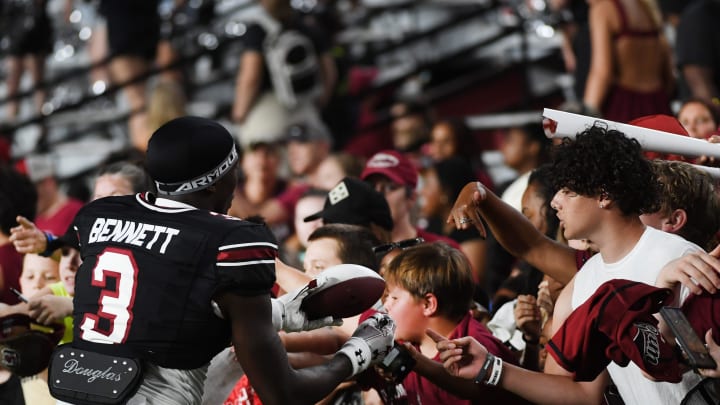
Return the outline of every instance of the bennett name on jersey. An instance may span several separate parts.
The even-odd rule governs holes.
[[[172,239],[181,232],[177,229],[164,226],[110,218],[97,218],[94,222],[89,233],[88,244],[101,243],[110,241],[121,243],[125,243],[152,250],[156,243],[159,247],[159,253],[164,254]]]

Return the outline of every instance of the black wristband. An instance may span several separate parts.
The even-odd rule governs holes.
[[[495,356],[492,354],[488,352],[486,356],[486,358],[479,372],[474,381],[476,384],[485,383],[484,379],[491,365],[493,364]]]
[[[526,336],[523,332],[522,337],[523,340],[526,344],[537,345],[541,342],[540,341],[539,336],[534,339],[526,339]]]

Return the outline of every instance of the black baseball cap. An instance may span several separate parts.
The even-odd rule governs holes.
[[[326,129],[316,125],[312,125],[304,123],[296,123],[288,127],[286,131],[285,138],[285,142],[295,142],[306,143],[319,141],[331,143],[331,139],[330,135]]]
[[[394,227],[390,209],[384,196],[375,190],[368,184],[356,178],[350,177],[345,177],[327,195],[323,210],[304,218],[305,223],[322,218],[325,224],[338,223],[367,226],[373,223],[389,231]]]

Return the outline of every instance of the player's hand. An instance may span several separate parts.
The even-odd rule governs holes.
[[[467,229],[474,224],[483,238],[487,237],[487,233],[482,223],[479,212],[478,207],[487,197],[487,191],[484,185],[480,182],[472,182],[465,185],[458,196],[454,204],[450,214],[446,220],[447,223],[454,222],[457,229]]]
[[[353,376],[362,372],[372,365],[379,363],[392,348],[394,340],[395,324],[393,320],[386,314],[377,313],[372,316],[360,324],[351,337],[342,347],[337,353],[342,354],[349,358],[353,368]]]
[[[720,378],[720,346],[714,341],[712,333],[712,328],[706,332],[705,338],[708,351],[711,356],[715,361],[717,365],[715,369],[699,369],[700,374],[706,377],[716,378]]]
[[[327,326],[339,326],[343,323],[342,319],[336,319],[330,316],[318,319],[308,320],[305,312],[301,309],[301,305],[304,298],[308,296],[311,292],[324,285],[329,280],[319,277],[309,285],[287,293],[276,299],[272,299],[273,324],[277,330],[283,330],[287,332],[307,331],[316,329]]]
[[[693,252],[672,261],[665,265],[659,274],[656,281],[656,286],[662,288],[668,288],[673,289],[681,284],[689,289],[691,293],[701,294],[704,290],[714,294],[720,287],[720,260],[717,259],[720,254],[720,245],[708,254],[704,252]]]
[[[15,227],[11,228],[11,233],[10,240],[14,245],[15,249],[20,253],[24,254],[29,253],[39,253],[45,251],[47,247],[47,240],[46,236],[41,230],[37,228],[33,222],[22,216],[17,216],[16,220],[19,225]]]
[[[73,309],[73,302],[71,297],[65,297],[50,295],[43,295],[43,296],[31,298],[28,303],[29,311],[29,316],[37,321],[38,323],[46,325],[62,322],[65,317],[72,315]]]
[[[450,340],[429,328],[425,333],[435,341],[440,359],[448,373],[454,376],[472,380],[478,375],[487,356],[488,352],[485,347],[471,336]]]

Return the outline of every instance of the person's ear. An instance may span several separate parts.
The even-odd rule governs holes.
[[[438,308],[438,304],[437,297],[432,293],[426,293],[423,299],[423,315],[427,317],[434,316],[437,312]]]
[[[681,209],[675,209],[663,222],[662,226],[662,230],[666,232],[672,233],[676,233],[686,225],[687,221],[687,214],[685,210]]]
[[[603,192],[599,195],[598,199],[598,203],[600,208],[602,209],[609,208],[613,202],[605,192]]]

